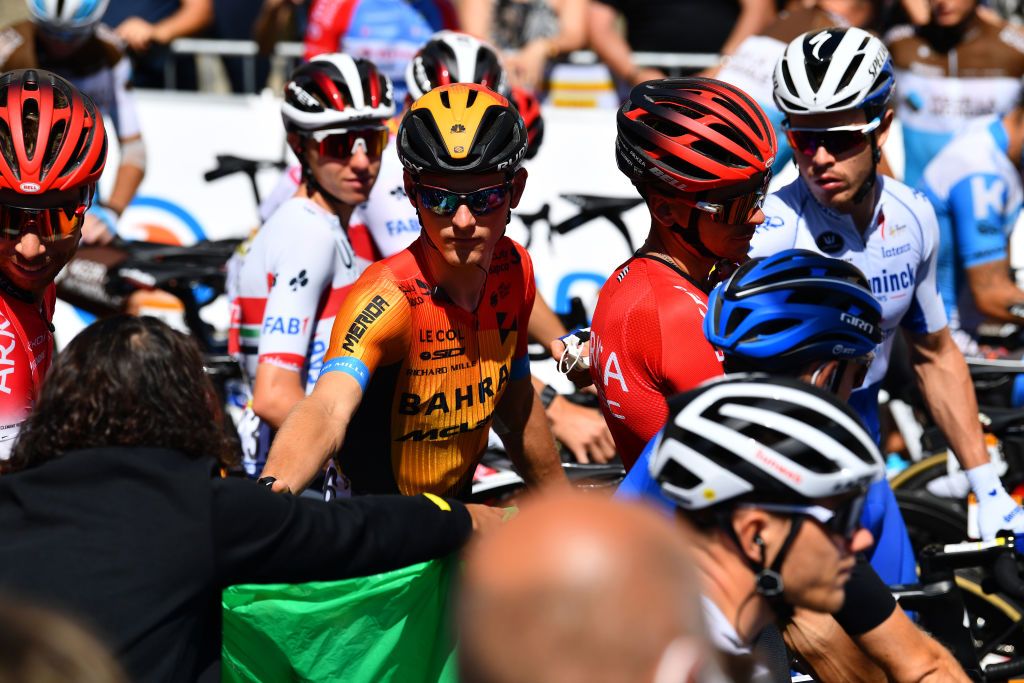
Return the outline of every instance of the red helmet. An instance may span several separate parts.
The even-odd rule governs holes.
[[[91,192],[102,173],[106,159],[107,143],[102,116],[93,102],[66,80],[48,71],[36,69],[10,71],[0,76],[0,189],[7,189],[23,195],[38,195],[45,192],[70,190],[82,188]]]
[[[617,115],[616,159],[620,170],[634,181],[665,183],[680,192],[701,195],[700,199],[725,200],[764,190],[777,150],[776,137],[768,118],[756,102],[739,88],[715,79],[688,77],[650,81],[634,87]]]
[[[544,124],[539,100],[533,91],[522,87],[512,86],[509,98],[518,110],[524,121],[527,130],[528,144],[527,159],[532,159],[537,153],[543,139],[544,129]]]

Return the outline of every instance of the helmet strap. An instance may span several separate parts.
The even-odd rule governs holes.
[[[877,139],[874,132],[870,132],[869,136],[871,148],[872,164],[871,172],[869,176],[855,194],[853,198],[853,203],[858,204],[865,199],[874,187],[877,179],[877,167],[881,157],[881,149],[877,143]]]
[[[789,550],[803,523],[803,516],[790,516],[791,527],[771,566],[767,566],[766,548],[760,536],[755,536],[754,541],[760,548],[760,561],[751,560],[742,549],[742,544],[729,516],[720,517],[720,523],[736,543],[742,557],[753,572],[755,580],[755,592],[764,598],[772,610],[780,624],[784,624],[792,618],[794,607],[786,600],[784,584],[781,575],[781,569]]]

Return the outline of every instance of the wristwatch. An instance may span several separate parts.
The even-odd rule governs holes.
[[[554,398],[558,396],[558,392],[552,385],[546,385],[539,394],[540,401],[544,409],[547,410]]]

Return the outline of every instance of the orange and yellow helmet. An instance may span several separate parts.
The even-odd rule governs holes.
[[[520,167],[527,151],[528,139],[524,122],[517,110],[507,99],[485,87],[477,84],[458,83],[435,88],[416,100],[402,122],[398,132],[398,154],[404,166],[415,176],[425,172],[471,174],[481,174],[503,171],[510,175]]]

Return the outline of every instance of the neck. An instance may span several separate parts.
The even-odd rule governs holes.
[[[674,263],[678,268],[697,281],[702,281],[707,278],[718,259],[698,254],[689,247],[682,238],[674,233],[671,228],[654,223],[651,228],[647,240],[637,253],[655,256]]]
[[[310,200],[325,210],[334,214],[338,217],[340,223],[343,228],[347,228],[354,209],[354,207],[329,196],[322,190],[312,191],[307,183],[302,183],[297,191],[296,196],[301,196]]]
[[[493,253],[489,254],[478,264],[451,265],[437,249],[422,232],[419,239],[423,246],[422,251],[425,256],[427,267],[434,285],[439,285],[456,306],[468,311],[475,311],[484,288]]]
[[[774,620],[774,615],[766,600],[756,592],[754,574],[738,555],[739,550],[732,541],[715,530],[713,540],[695,544],[694,553],[703,594],[716,605],[730,623],[742,642],[749,646],[763,629]]]
[[[44,287],[38,291],[34,291],[26,290],[16,286],[4,277],[0,276],[0,292],[25,302],[33,303],[37,303],[41,301],[46,288]]]

